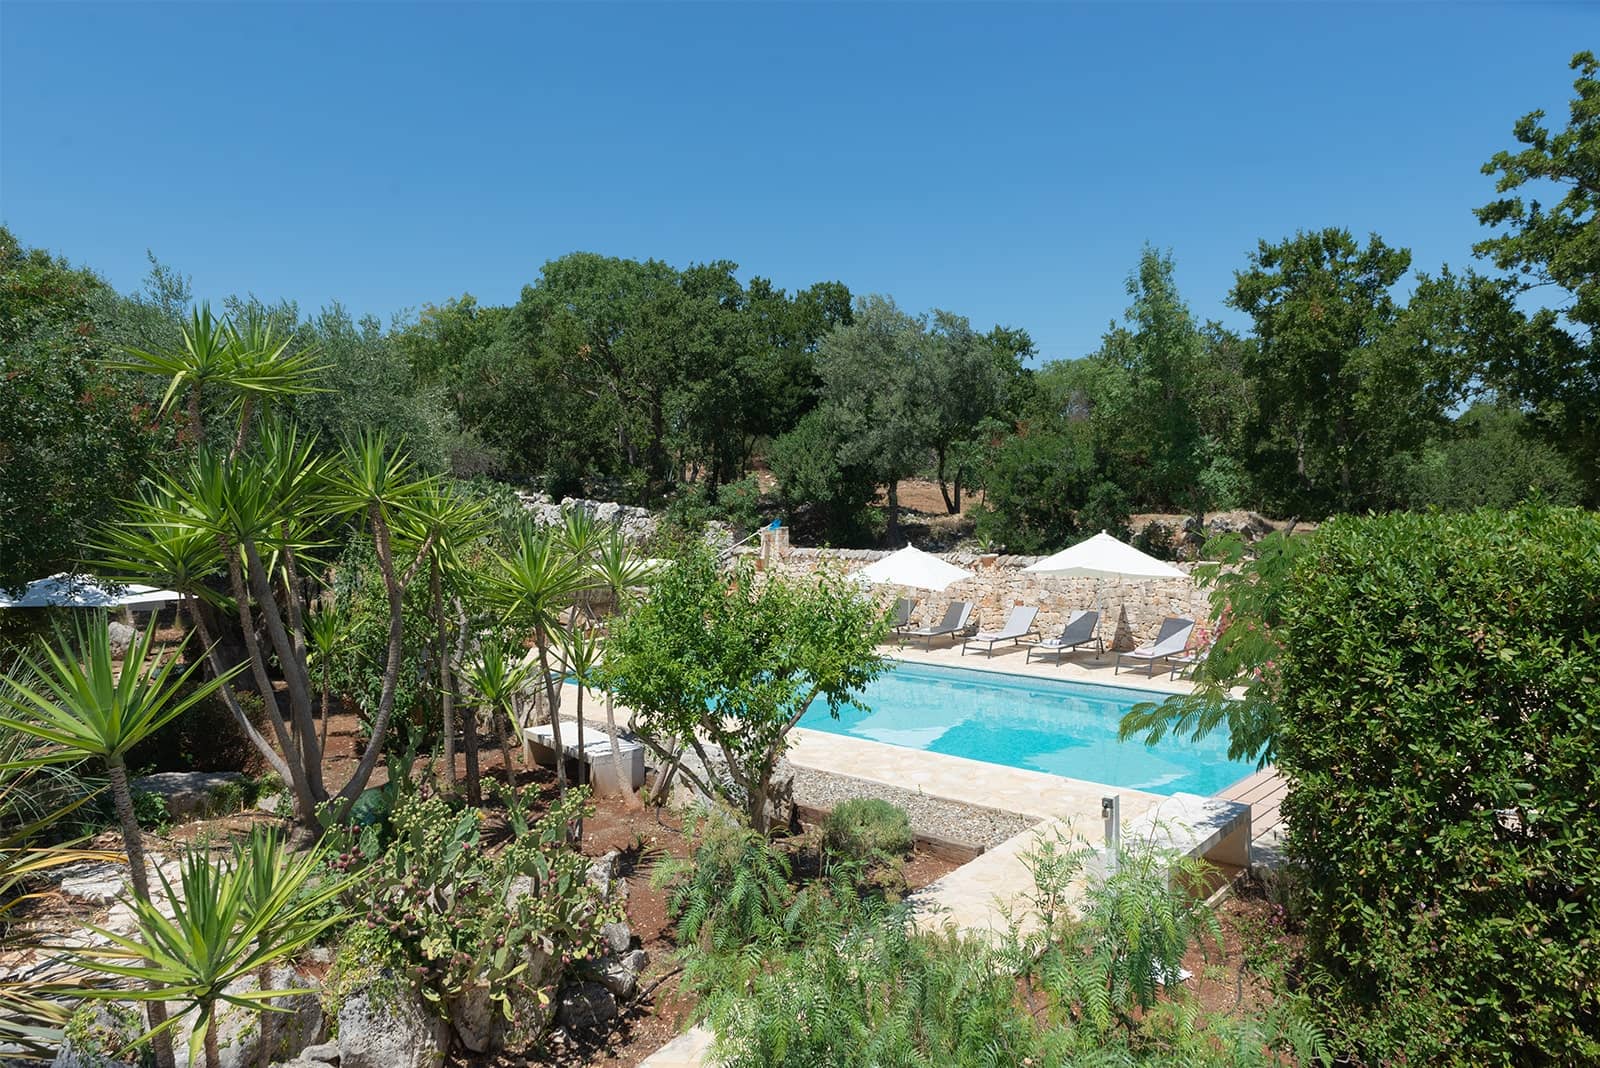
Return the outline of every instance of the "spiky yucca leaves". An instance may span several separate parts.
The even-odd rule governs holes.
[[[491,592],[507,623],[533,634],[552,718],[553,743],[558,753],[563,751],[557,684],[550,670],[549,649],[563,628],[560,616],[588,583],[582,562],[573,557],[559,538],[524,524],[510,553],[498,558]],[[558,791],[563,797],[567,786],[564,760],[556,760]]]
[[[61,822],[94,795],[84,793],[62,804],[41,803],[41,798],[58,798],[57,784],[42,780],[58,770],[59,753],[37,746],[26,736],[14,731],[0,732],[0,812],[7,814],[0,837],[0,929],[7,949],[14,952],[39,946],[37,934],[13,923],[22,907],[39,895],[40,876],[54,869],[82,862],[113,862],[118,854],[79,848],[81,840],[55,841]],[[51,1057],[62,1041],[62,1027],[71,1014],[75,985],[38,980],[0,980],[0,1043],[33,1056]]]
[[[165,411],[177,397],[187,391],[191,429],[197,442],[204,441],[204,393],[208,387],[224,385],[233,366],[227,320],[214,316],[208,304],[202,304],[191,311],[189,321],[181,326],[179,345],[169,350],[152,352],[131,348],[127,350],[127,359],[107,363],[113,369],[152,374],[170,379],[161,403],[161,410]]]
[[[125,753],[193,706],[209,697],[227,677],[198,680],[199,663],[180,671],[177,651],[165,657],[153,656],[156,622],[154,616],[143,632],[136,634],[119,670],[112,657],[105,618],[97,613],[90,624],[78,623],[73,634],[57,630],[55,644],[41,642],[37,653],[20,659],[21,676],[0,681],[0,705],[10,713],[0,717],[0,729],[14,730],[76,756],[100,760],[107,770],[130,867],[130,881],[136,901],[149,902],[149,887],[140,828],[135,817],[125,762]],[[166,1017],[161,1001],[151,1001],[148,1012],[152,1028],[159,1030]],[[172,1063],[170,1046],[162,1039],[156,1043],[157,1062],[165,1068]]]
[[[314,853],[291,859],[281,851],[260,843],[236,855],[231,863],[215,864],[202,848],[191,847],[180,857],[178,886],[173,886],[158,869],[158,878],[172,916],[150,900],[134,898],[129,902],[137,928],[131,937],[93,927],[108,945],[83,951],[74,959],[81,967],[106,976],[144,980],[145,988],[94,991],[95,998],[183,1002],[182,1011],[152,1028],[152,1034],[169,1034],[179,1021],[192,1014],[195,1019],[188,1048],[191,1064],[203,1046],[208,1068],[220,1064],[215,1025],[219,1003],[254,1010],[271,1010],[270,999],[303,991],[261,989],[228,993],[229,985],[299,951],[344,917],[324,907],[342,887],[332,879],[313,889],[308,882],[322,859]],[[268,870],[250,870],[256,864],[272,865]]]
[[[595,541],[585,564],[589,585],[608,594],[613,615],[625,610],[634,591],[647,586],[654,581],[659,572],[655,564],[639,555],[623,536],[620,529],[613,526]],[[631,808],[640,808],[640,802],[624,773],[620,751],[613,748],[614,773],[623,791],[626,805]],[[605,686],[605,712],[608,731],[614,739],[618,736],[614,707],[614,695],[610,686]]]
[[[477,656],[460,667],[462,682],[478,699],[488,714],[502,753],[508,789],[515,803],[517,792],[510,748],[507,738],[507,725],[520,731],[521,726],[514,712],[521,694],[535,684],[539,670],[529,652],[521,652],[500,635],[491,634],[482,641]]]

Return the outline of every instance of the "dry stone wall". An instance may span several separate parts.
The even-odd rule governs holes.
[[[1172,615],[1204,620],[1209,614],[1209,593],[1188,579],[1130,580],[1101,580],[1041,575],[1022,571],[1040,557],[946,553],[934,555],[976,574],[939,592],[892,586],[871,586],[872,592],[889,605],[899,596],[917,599],[912,618],[920,625],[938,622],[950,601],[974,600],[980,628],[998,628],[1016,603],[1038,607],[1037,626],[1047,636],[1058,632],[1073,610],[1094,608],[1098,600],[1102,612],[1101,633],[1111,648],[1127,649],[1154,639],[1162,619]],[[762,567],[774,574],[796,577],[813,576],[825,570],[847,574],[890,554],[885,551],[791,547],[764,541]],[[1187,572],[1193,566],[1182,563],[1175,565]]]

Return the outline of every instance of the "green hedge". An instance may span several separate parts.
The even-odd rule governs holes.
[[[1290,855],[1304,866],[1310,897],[1308,947],[1310,989],[1358,1057],[1369,1063],[1567,1065],[1600,1063],[1600,642],[1600,514],[1528,506],[1511,512],[1340,519],[1324,526],[1297,572],[1287,606],[1280,676],[1282,723],[1278,760],[1291,783],[1284,805]]]

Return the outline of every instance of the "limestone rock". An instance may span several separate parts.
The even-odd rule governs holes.
[[[639,976],[648,963],[648,955],[643,949],[636,949],[618,956],[611,956],[603,959],[598,963],[599,981],[620,1001],[629,1001],[637,990]]]
[[[616,998],[605,986],[598,982],[582,982],[564,988],[558,1003],[557,1020],[563,1027],[573,1030],[592,1030],[606,1026],[617,1017],[619,1011]]]
[[[612,954],[619,956],[629,951],[632,941],[632,930],[625,921],[615,921],[604,925],[602,929],[602,940],[607,951]]]
[[[407,989],[392,990],[386,983],[381,991],[359,990],[346,997],[340,1009],[338,1040],[340,1068],[437,1068],[442,1064],[450,1042],[450,1027],[446,1022],[429,1011],[419,996]]]
[[[134,627],[119,621],[113,620],[108,623],[108,638],[110,651],[114,657],[121,657],[126,655],[138,633]]]
[[[448,1000],[448,1012],[450,1021],[462,1046],[473,1053],[481,1053],[500,1048],[504,1040],[503,1016],[491,999],[488,984],[480,982],[469,987]]]
[[[237,794],[228,787],[241,787],[246,777],[239,772],[164,772],[135,779],[130,784],[133,793],[151,793],[162,797],[173,820],[200,818],[220,812],[229,802],[229,793]]]

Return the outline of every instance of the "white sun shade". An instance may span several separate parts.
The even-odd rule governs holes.
[[[1187,577],[1184,572],[1170,564],[1155,558],[1103,532],[1026,567],[1026,572],[1076,577],[1145,579]]]
[[[906,586],[940,592],[953,583],[972,577],[972,573],[913,547],[908,546],[852,574],[853,578],[867,583]]]
[[[0,589],[0,608],[68,607],[75,608],[146,607],[179,600],[180,593],[147,585],[131,584],[122,586],[119,593],[100,585],[92,576],[60,573],[31,583],[17,596]]]

